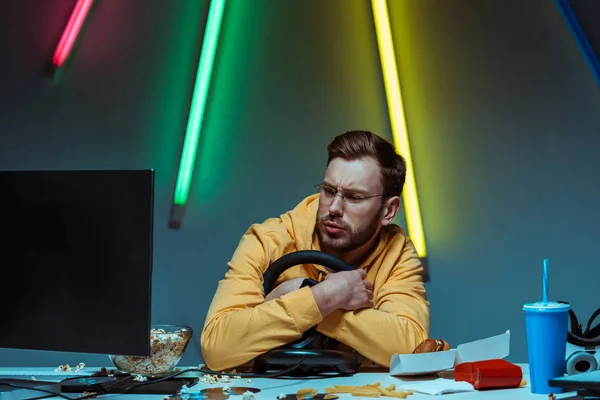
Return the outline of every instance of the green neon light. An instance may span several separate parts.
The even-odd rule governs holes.
[[[183,147],[177,179],[174,197],[174,203],[178,205],[185,205],[188,198],[201,130],[211,78],[214,61],[225,4],[226,0],[212,0],[210,6],[196,78]]]

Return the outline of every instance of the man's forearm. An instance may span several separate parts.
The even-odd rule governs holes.
[[[321,321],[322,318],[309,287],[297,290],[282,297],[250,308],[241,309],[225,308],[220,310],[210,309],[206,325],[201,335],[201,347],[204,360],[210,369],[217,370],[222,370],[236,367],[249,361],[261,354],[290,342],[298,338],[307,330]]]
[[[389,367],[391,356],[396,353],[411,353],[419,342],[427,338],[427,332],[428,326],[424,327],[420,322],[409,318],[374,309],[364,309],[357,311],[347,311],[339,310],[331,314],[317,327],[318,331],[339,341],[351,347],[364,356],[380,365]],[[421,319],[427,319],[427,314],[422,314]]]
[[[327,282],[321,282],[311,288],[313,296],[321,314],[324,318],[331,314],[334,311],[339,308],[338,303],[335,298],[331,294]]]

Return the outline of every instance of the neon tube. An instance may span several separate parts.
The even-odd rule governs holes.
[[[212,0],[210,6],[197,73],[195,85],[188,120],[177,179],[174,197],[174,204],[182,206],[187,203],[201,130],[204,116],[207,98],[222,19],[224,11],[225,0]]]
[[[372,0],[372,7],[385,87],[392,133],[396,150],[405,157],[407,166],[406,181],[403,199],[408,230],[419,256],[423,258],[427,256],[426,246],[415,179],[402,98],[390,25],[389,16],[386,0]]]
[[[571,8],[567,0],[555,0],[555,3],[566,23],[577,45],[582,53],[587,64],[591,71],[596,83],[600,85],[600,62],[576,17]]]
[[[68,57],[71,51],[77,37],[94,0],[78,0],[74,8],[57,47],[56,48],[51,62],[57,67],[61,67]]]

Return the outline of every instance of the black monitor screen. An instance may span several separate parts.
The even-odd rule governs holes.
[[[154,174],[152,170],[104,171],[3,171],[0,176],[0,347],[104,354],[149,355],[153,238],[153,214]]]

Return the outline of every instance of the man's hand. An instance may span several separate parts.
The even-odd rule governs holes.
[[[265,297],[264,303],[265,302],[278,298],[295,290],[299,289],[300,285],[301,285],[305,278],[301,277],[302,278],[296,278],[288,280],[283,282],[274,289],[268,294]]]
[[[366,271],[362,269],[351,271],[344,271],[331,274],[328,274],[325,280],[332,286],[329,290],[338,298],[338,307],[345,310],[354,310],[364,308],[368,308],[373,306],[373,285],[366,279]]]
[[[350,310],[373,307],[373,287],[371,283],[365,279],[366,273],[364,269],[351,271],[345,271],[328,274],[325,280],[312,288],[313,294],[322,315],[324,317],[337,309]]]

